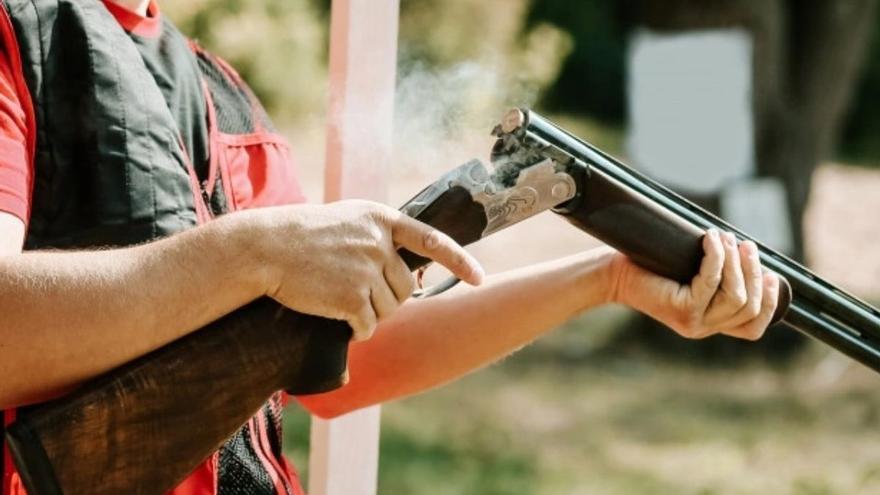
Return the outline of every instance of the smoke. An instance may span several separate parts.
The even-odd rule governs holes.
[[[488,134],[507,108],[518,106],[530,106],[536,98],[537,90],[534,86],[503,73],[499,69],[475,62],[465,62],[441,69],[430,68],[420,61],[400,67],[395,97],[394,130],[394,168],[413,172],[439,174],[472,158],[487,159],[493,138]]]

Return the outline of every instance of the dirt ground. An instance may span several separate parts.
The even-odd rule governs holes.
[[[869,169],[830,164],[820,168],[815,177],[812,198],[805,223],[809,262],[814,271],[860,296],[880,302],[880,169]]]

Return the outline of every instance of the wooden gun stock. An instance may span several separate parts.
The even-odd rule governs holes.
[[[7,441],[28,493],[33,495],[56,494],[160,493],[175,485],[249,419],[275,391],[286,389],[296,393],[316,393],[340,387],[346,380],[346,352],[351,330],[344,322],[323,319],[287,310],[269,298],[262,298],[193,333],[136,360],[55,401],[20,410],[16,422],[7,428]]]
[[[296,395],[331,391],[347,381],[347,352],[351,331],[347,323],[294,312],[267,298],[260,298],[197,331],[85,384],[74,392],[55,401],[20,409],[15,422],[6,429],[6,440],[29,495],[67,495],[156,494],[171,489],[254,415],[272,394],[282,389]],[[462,245],[478,240],[486,227],[486,213],[464,188],[452,187],[416,217],[449,235]],[[402,250],[400,254],[412,270],[424,266],[429,260]]]

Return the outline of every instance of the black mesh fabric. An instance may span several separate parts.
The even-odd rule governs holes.
[[[218,495],[276,495],[274,484],[257,456],[250,439],[250,422],[244,426],[220,448],[218,472]]]
[[[211,55],[197,49],[196,53],[200,70],[207,84],[214,106],[217,127],[220,132],[228,134],[249,134],[261,129],[272,130],[268,116],[247,87],[237,83],[238,77]],[[251,439],[251,429],[259,423],[254,419],[245,425],[222,446],[219,452],[218,469],[218,495],[273,495],[277,493],[271,477],[257,453]],[[271,453],[265,454],[274,456],[282,465],[281,419],[282,394],[276,393],[257,414],[264,417]],[[211,196],[211,208],[215,214],[226,212],[228,208],[221,177],[217,177]],[[292,487],[285,486],[286,494],[292,495]],[[260,121],[255,125],[254,116]]]
[[[243,89],[249,96],[254,103],[254,115],[259,121],[264,130],[275,132],[274,125],[265,109],[253,93],[249,87],[245,86]]]
[[[215,182],[213,193],[212,191],[209,202],[211,210],[216,217],[229,211],[228,204],[223,185],[222,178],[218,175]]]
[[[247,134],[258,130],[253,118],[258,119],[259,127],[266,130],[275,131],[272,123],[264,109],[248,87],[236,81],[237,75],[231,73],[210,55],[200,51],[198,55],[199,65],[207,83],[213,99],[218,128],[221,132],[229,134]]]
[[[264,412],[267,420],[267,430],[270,446],[274,455],[277,459],[281,459],[282,455],[282,446],[281,442],[282,436],[282,395],[279,391],[268,402],[264,408]]]

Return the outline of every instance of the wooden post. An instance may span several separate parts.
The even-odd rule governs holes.
[[[331,12],[329,76],[329,96],[325,174],[325,202],[354,197],[386,202],[388,170],[391,154],[393,106],[396,64],[399,0],[333,0]],[[309,491],[311,495],[371,495],[376,494],[379,444],[380,406],[376,406],[329,421],[313,418],[309,472]]]

